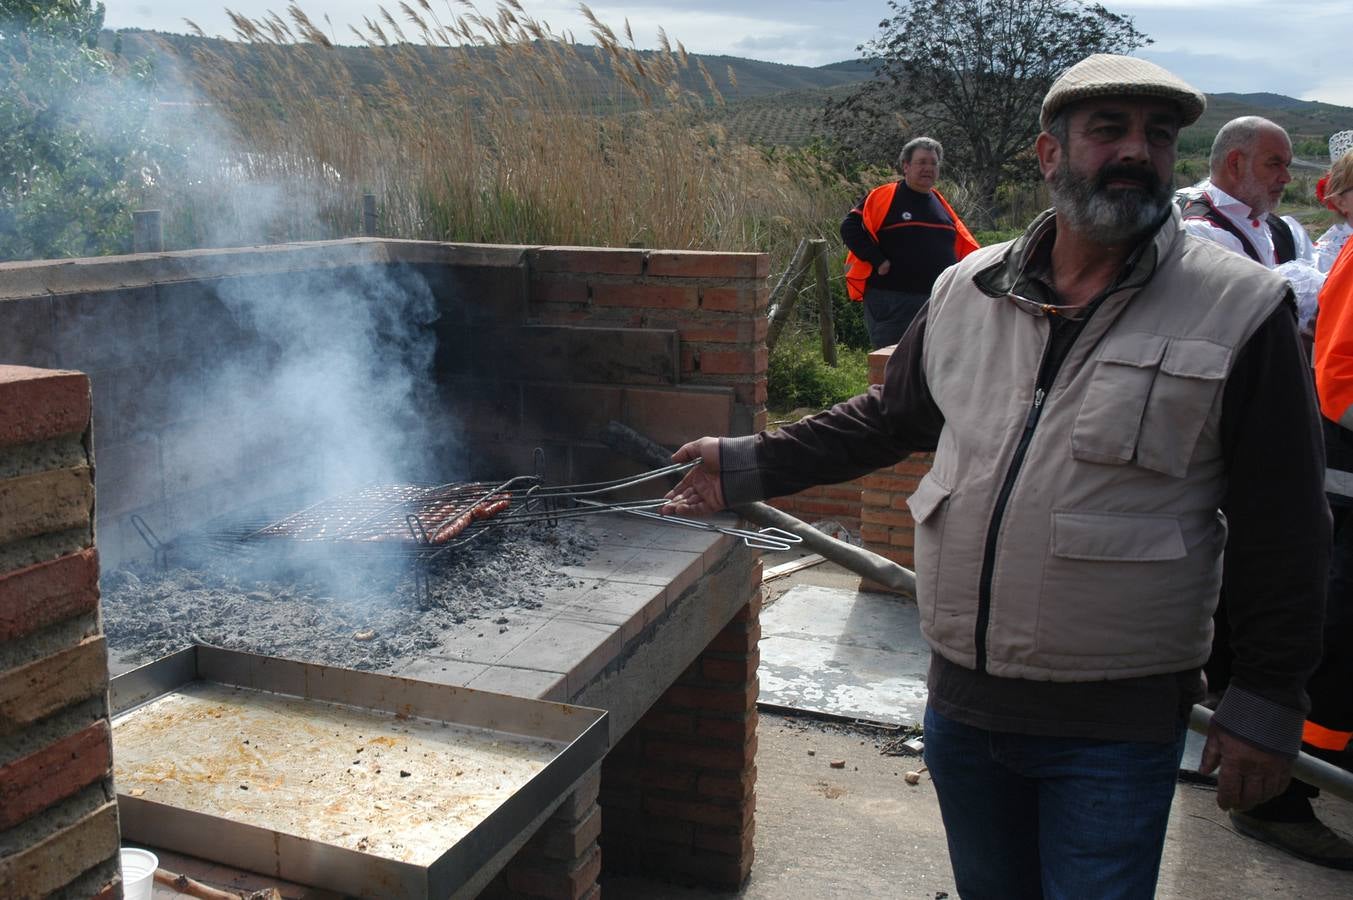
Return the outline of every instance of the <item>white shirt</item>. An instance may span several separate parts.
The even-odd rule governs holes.
[[[1246,236],[1264,264],[1288,279],[1296,301],[1299,325],[1304,331],[1311,332],[1317,309],[1318,295],[1324,281],[1323,270],[1317,268],[1315,246],[1302,225],[1289,215],[1280,217],[1289,227],[1295,243],[1295,258],[1279,265],[1272,236],[1264,217],[1253,217],[1251,207],[1212,184],[1208,178],[1193,187],[1179,191],[1180,196],[1195,196],[1205,192],[1213,206],[1242,233]],[[1249,255],[1235,235],[1202,218],[1186,218],[1183,223],[1185,230],[1196,237],[1216,243],[1242,255]]]
[[[1332,266],[1339,253],[1353,231],[1353,227],[1345,222],[1341,222],[1334,225],[1323,234],[1315,244],[1316,252],[1316,267],[1323,273],[1327,273]]]
[[[1193,187],[1180,192],[1183,196],[1206,193],[1213,206],[1245,236],[1258,253],[1261,262],[1269,268],[1276,268],[1278,264],[1273,240],[1264,217],[1252,218],[1250,205],[1231,196],[1206,179]],[[1201,238],[1216,243],[1243,255],[1248,255],[1238,238],[1229,232],[1203,219],[1184,219],[1184,226],[1187,232]],[[1288,225],[1294,238],[1296,254],[1295,261],[1315,266],[1315,250],[1309,236],[1299,222],[1288,215],[1281,219]]]

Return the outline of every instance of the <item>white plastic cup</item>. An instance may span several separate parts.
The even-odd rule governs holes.
[[[124,900],[151,900],[154,882],[154,874],[158,866],[158,858],[152,853],[146,850],[134,848],[122,848],[120,852],[120,862],[122,871]]]

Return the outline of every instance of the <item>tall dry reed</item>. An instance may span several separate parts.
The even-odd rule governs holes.
[[[770,251],[783,265],[800,238],[832,235],[856,191],[805,156],[789,159],[730,142],[701,112],[722,98],[702,64],[662,35],[660,51],[639,52],[627,22],[619,34],[583,7],[594,47],[582,45],[531,17],[516,0],[503,0],[491,14],[459,1],[439,14],[428,0],[410,0],[393,13],[383,7],[352,34],[366,50],[343,48],[297,6],[256,20],[234,15],[235,41],[213,43],[186,66],[206,102],[178,120],[187,154],[179,171],[165,170],[150,201],[165,208],[173,239],[182,246],[333,237],[359,234],[362,193],[376,194],[380,235],[434,240]]]

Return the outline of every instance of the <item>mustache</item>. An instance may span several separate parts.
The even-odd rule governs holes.
[[[1110,181],[1132,181],[1136,182],[1149,193],[1154,193],[1159,189],[1160,179],[1155,171],[1147,167],[1125,164],[1111,164],[1100,171],[1099,175],[1096,180],[1096,187],[1101,190],[1105,189]]]

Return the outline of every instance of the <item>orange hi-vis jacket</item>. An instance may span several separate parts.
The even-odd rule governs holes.
[[[1314,366],[1319,404],[1324,417],[1344,429],[1353,431],[1353,240],[1345,245],[1328,273],[1320,294],[1314,346]],[[1303,742],[1334,752],[1346,750],[1353,741],[1353,731],[1325,726],[1308,717],[1303,730]],[[1325,488],[1328,493],[1353,497],[1353,472],[1344,471],[1343,458],[1331,455],[1327,464]],[[1353,648],[1341,646],[1334,652],[1353,653]],[[1327,448],[1332,444],[1327,435]]]
[[[894,181],[876,188],[868,195],[863,205],[862,215],[863,223],[868,233],[877,240],[879,230],[893,201],[899,182]],[[848,249],[845,260],[845,276],[848,294],[851,300],[862,301],[868,277],[874,272],[872,264],[858,257]],[[954,247],[956,260],[960,260],[973,250],[977,249],[979,245],[953,208],[937,189],[931,190],[953,222],[956,231]]]
[[[1328,273],[1319,295],[1319,311],[1316,321],[1314,352],[1314,365],[1320,408],[1325,417],[1346,429],[1353,430],[1353,251],[1353,241],[1345,246]]]

